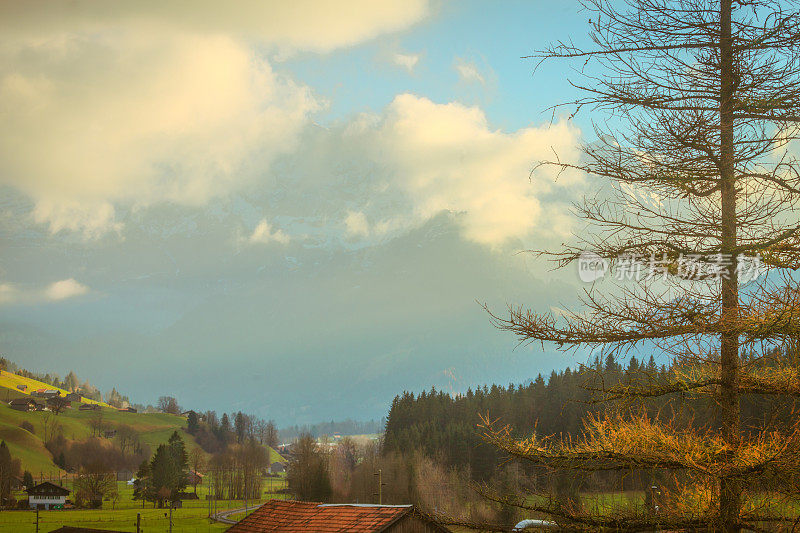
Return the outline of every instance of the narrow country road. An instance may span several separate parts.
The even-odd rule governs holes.
[[[252,510],[254,509],[253,505],[248,507],[244,507],[222,511],[212,516],[212,519],[218,522],[232,525],[239,522],[228,517],[235,514],[244,512],[247,510]]]

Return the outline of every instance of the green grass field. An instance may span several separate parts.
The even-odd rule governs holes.
[[[22,397],[29,396],[31,392],[40,389],[58,390],[63,397],[69,392],[40,381],[25,377],[4,370],[0,372],[0,387],[5,388],[0,395],[0,399],[7,401],[16,397]],[[106,403],[84,398],[81,403],[99,404],[103,406],[108,407]],[[24,391],[20,391],[17,387],[22,384],[28,388]]]
[[[43,439],[46,421],[50,433],[54,424],[58,425],[66,438],[70,440],[81,440],[90,436],[89,420],[95,413],[69,409],[58,415],[45,411],[22,412],[14,410],[0,402],[0,439],[5,440],[9,447],[12,457],[21,459],[24,470],[29,470],[35,475],[59,475],[60,469],[53,463],[51,455],[44,446]],[[184,428],[186,424],[185,419],[178,416],[160,413],[133,413],[121,412],[112,408],[102,408],[103,419],[113,427],[124,423],[133,427],[140,433],[141,440],[152,448],[167,441],[172,432]],[[27,421],[34,426],[34,434],[20,427],[23,421]],[[194,440],[183,434],[188,450],[195,446]]]
[[[143,509],[141,501],[132,500],[132,487],[123,482],[118,482],[119,497],[116,502],[106,501],[100,510],[79,510],[39,511],[39,532],[46,533],[67,525],[101,529],[108,529],[126,532],[136,532],[137,513],[141,515],[141,531],[144,533],[169,532],[169,511],[164,509],[155,509],[148,503]],[[192,533],[224,531],[231,526],[213,522],[208,519],[209,505],[205,498],[207,489],[198,485],[199,500],[184,500],[182,509],[173,510],[173,533]],[[8,532],[35,533],[36,512],[27,510],[25,511],[0,511],[0,533]],[[285,487],[285,479],[265,480],[263,497],[257,502],[249,501],[248,506],[256,506],[272,498],[285,498],[286,496],[271,492]],[[244,502],[240,500],[217,501],[217,511],[244,507]],[[240,513],[237,519],[245,515]]]
[[[58,425],[67,440],[83,440],[91,435],[89,420],[96,416],[96,412],[80,411],[76,408],[68,409],[58,415],[45,411],[22,412],[11,409],[4,400],[0,402],[0,440],[5,440],[13,457],[21,459],[23,470],[29,470],[35,477],[46,476],[57,476],[64,473],[53,462],[53,458],[44,445],[43,440],[46,423],[48,434],[52,431],[54,423]],[[186,427],[186,419],[180,416],[162,413],[135,413],[123,412],[110,407],[102,407],[101,412],[104,420],[112,428],[125,424],[134,428],[139,434],[142,442],[148,444],[153,452],[159,444],[165,443],[174,431],[180,430],[189,451],[197,446],[192,437],[181,430]],[[29,389],[48,387],[44,384],[4,371],[0,373],[0,400],[7,394],[10,398],[16,397],[18,391],[6,387],[16,387],[16,382],[24,382],[30,384]],[[270,462],[285,461],[275,450],[270,449]],[[25,420],[34,426],[33,433],[19,427]]]

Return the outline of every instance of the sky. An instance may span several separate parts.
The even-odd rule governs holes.
[[[521,382],[583,360],[533,346],[518,346],[516,339],[493,328],[481,303],[502,314],[507,305],[525,304],[541,311],[574,302],[582,287],[573,269],[558,271],[523,250],[553,248],[582,229],[568,208],[592,186],[584,176],[533,167],[549,157],[575,158],[591,127],[589,118],[547,108],[576,96],[567,80],[572,64],[536,63],[524,56],[556,39],[586,40],[587,22],[576,1],[483,2],[406,0],[330,2],[103,1],[99,0],[0,2],[0,354],[30,370],[65,374],[71,369],[105,391],[115,387],[138,403],[154,403],[160,395],[174,395],[186,408],[247,411],[288,425],[347,418],[381,418],[396,394],[431,388],[459,392],[482,384]]]

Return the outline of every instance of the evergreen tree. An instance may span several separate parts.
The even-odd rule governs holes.
[[[193,411],[189,411],[187,418],[187,432],[193,435],[196,434],[199,427],[199,421],[198,416],[196,412],[192,410]]]
[[[183,440],[176,430],[165,444],[159,445],[149,465],[151,489],[159,507],[163,507],[165,501],[171,501],[177,499],[179,494],[187,487],[188,463],[188,458]]]
[[[492,315],[498,325],[528,343],[550,343],[564,350],[587,345],[618,353],[650,344],[676,364],[665,381],[642,380],[611,387],[595,383],[597,401],[626,400],[626,410],[612,404],[607,413],[585,419],[583,436],[577,441],[514,438],[507,429],[487,422],[486,439],[507,453],[540,467],[589,472],[625,471],[644,467],[665,476],[681,473],[670,487],[665,487],[658,514],[638,509],[597,510],[527,502],[521,495],[491,496],[552,516],[573,529],[690,530],[701,528],[722,532],[774,529],[794,518],[775,497],[762,506],[762,492],[794,494],[800,467],[800,426],[795,419],[787,428],[764,420],[759,427],[742,427],[743,402],[749,395],[778,395],[792,398],[800,394],[796,361],[764,370],[765,352],[754,363],[741,357],[753,348],[795,342],[800,328],[800,289],[787,270],[800,268],[800,229],[795,211],[800,203],[800,168],[788,145],[800,136],[800,12],[797,2],[778,0],[588,0],[592,48],[582,49],[562,41],[537,54],[540,59],[569,58],[597,64],[600,70],[580,69],[585,77],[574,83],[585,95],[573,103],[579,108],[609,111],[615,130],[600,130],[597,142],[585,145],[583,160],[542,162],[562,172],[580,172],[612,183],[577,206],[578,215],[594,225],[594,231],[582,231],[576,242],[548,255],[562,266],[586,260],[587,250],[622,270],[633,264],[643,274],[603,294],[599,283],[588,288],[582,308],[554,314],[514,307],[506,318]],[[688,394],[700,396],[713,407],[714,419],[704,428],[661,415],[655,418],[630,409],[640,398],[671,397],[676,405],[686,405]],[[745,287],[761,266],[773,274]]]

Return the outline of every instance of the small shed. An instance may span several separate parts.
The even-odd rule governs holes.
[[[283,462],[275,462],[270,465],[269,469],[271,474],[280,474],[286,472],[286,464]]]
[[[67,400],[70,401],[80,402],[82,399],[81,395],[78,393],[73,392],[67,394],[66,397]]]
[[[329,504],[283,500],[270,500],[251,514],[228,529],[226,533],[258,533],[262,532],[281,533],[297,533],[309,531],[320,533],[332,533],[345,531],[355,533],[449,533],[450,530],[426,517],[410,505]]]
[[[66,498],[70,491],[58,485],[48,482],[44,482],[26,489],[28,496],[29,507],[33,509],[41,509],[45,510],[62,508],[66,502]]]
[[[80,410],[78,411],[91,411],[100,410],[100,406],[97,404],[82,403],[78,409]]]

